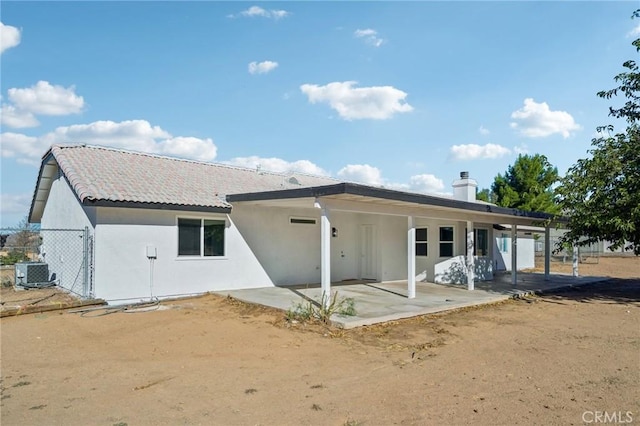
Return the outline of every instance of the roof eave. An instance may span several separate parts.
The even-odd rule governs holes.
[[[98,200],[85,198],[82,203],[84,206],[103,207],[135,208],[140,209],[169,210],[214,213],[230,213],[233,208],[230,206],[209,206],[189,205],[162,203],[146,202],[124,201],[117,201],[101,199]]]
[[[476,203],[444,198],[422,194],[412,193],[351,183],[339,183],[341,184],[322,186],[251,193],[233,194],[227,195],[226,200],[231,203],[245,201],[261,201],[283,199],[317,197],[345,194],[363,196],[410,203],[463,210],[472,212],[491,213],[498,215],[510,216],[542,221],[561,221],[565,218],[559,218],[552,214],[519,210],[512,208],[508,208],[482,203]]]
[[[51,149],[50,149],[43,155],[36,183],[31,202],[28,218],[29,223],[40,223],[44,209],[44,205],[47,200],[51,186],[50,182],[48,187],[44,187],[43,183],[44,179],[49,178],[45,172],[46,166],[57,165],[56,161]],[[36,204],[41,203],[43,207],[36,210]]]

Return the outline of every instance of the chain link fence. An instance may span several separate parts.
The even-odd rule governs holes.
[[[569,245],[559,245],[560,237],[552,237],[550,238],[551,250],[551,256],[550,260],[553,262],[572,263],[574,254],[574,247]],[[577,251],[578,261],[581,263],[599,263],[599,259],[602,253],[602,243],[595,243],[590,245],[575,247]],[[544,236],[543,236],[535,241],[535,255],[538,257],[544,257],[545,251],[545,245]]]
[[[27,228],[0,228],[0,277],[3,286],[13,286],[26,288],[43,287],[55,285],[83,298],[89,298],[93,296],[93,237],[88,228],[82,229],[36,229],[28,226]]]

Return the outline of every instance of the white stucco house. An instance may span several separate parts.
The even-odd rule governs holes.
[[[500,207],[475,200],[476,184],[465,172],[453,185],[453,197],[426,195],[338,181],[332,178],[297,174],[284,174],[85,145],[54,145],[43,157],[29,216],[31,223],[40,223],[42,229],[88,229],[93,241],[90,280],[87,297],[97,297],[116,303],[148,299],[191,295],[209,291],[319,283],[329,293],[331,283],[346,280],[407,281],[409,298],[414,296],[416,281],[462,284],[473,290],[475,280],[491,280],[496,269],[514,270],[532,266],[533,250],[519,250],[518,226],[533,226],[552,216]],[[43,241],[44,246],[55,247],[55,241]]]

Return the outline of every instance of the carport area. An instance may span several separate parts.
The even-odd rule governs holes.
[[[496,274],[494,280],[476,283],[475,291],[468,291],[466,286],[458,285],[447,285],[422,282],[416,283],[416,298],[407,298],[407,281],[379,282],[338,282],[332,284],[333,291],[338,292],[338,298],[354,298],[357,315],[353,316],[332,315],[332,325],[346,329],[466,307],[492,303],[564,287],[583,285],[607,279],[602,277],[576,277],[565,275],[553,275],[546,281],[544,274],[526,273],[519,273],[517,283],[513,286],[511,274]],[[223,291],[216,293],[225,296],[230,296],[242,301],[281,309],[285,311],[308,301],[320,302],[322,291],[320,284],[309,285]]]

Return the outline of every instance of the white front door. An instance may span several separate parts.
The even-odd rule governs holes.
[[[368,279],[377,280],[376,261],[376,244],[375,225],[361,225],[360,230],[360,279]]]

